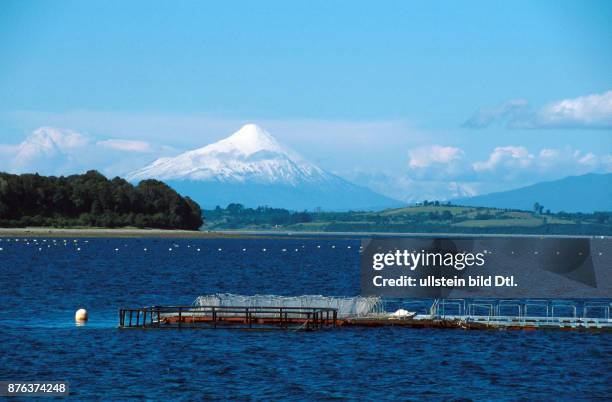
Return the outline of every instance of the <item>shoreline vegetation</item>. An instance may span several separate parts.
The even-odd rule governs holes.
[[[58,177],[33,174],[16,175],[0,172],[0,227],[101,227],[108,228],[129,227],[167,229],[198,230],[203,224],[202,212],[199,205],[188,197],[183,197],[163,182],[155,180],[144,180],[135,186],[118,176],[110,180],[95,170],[91,170],[84,174]]]
[[[612,235],[612,212],[577,213],[551,212],[536,201],[531,211],[455,205],[449,202],[427,201],[416,205],[378,211],[359,211],[331,212],[319,210],[302,212],[268,207],[248,208],[238,203],[232,203],[225,207],[202,211],[199,205],[188,197],[181,196],[165,183],[155,180],[144,180],[135,186],[118,177],[110,180],[96,171],[91,170],[84,174],[61,177],[27,174],[17,175],[0,172],[0,236],[19,236],[28,235],[98,237],[213,237],[335,234],[364,236],[368,234],[413,235],[426,234],[455,235],[538,235],[587,236]]]

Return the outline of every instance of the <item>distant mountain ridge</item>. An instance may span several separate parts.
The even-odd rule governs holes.
[[[384,196],[364,187],[353,184],[307,161],[294,151],[282,145],[269,133],[255,124],[247,124],[231,136],[204,147],[183,153],[175,157],[160,158],[149,165],[127,175],[127,179],[131,181],[153,178],[166,182],[182,194],[190,196],[205,208],[213,208],[217,205],[224,206],[233,202],[253,207],[263,205],[297,210],[321,208],[328,210],[370,210],[402,206],[401,202]]]
[[[535,202],[554,212],[581,212],[612,211],[612,173],[601,174],[591,173],[586,175],[576,176],[571,176],[558,180],[538,183],[517,189],[471,197],[453,199],[452,203],[460,205],[513,209],[532,210]]]

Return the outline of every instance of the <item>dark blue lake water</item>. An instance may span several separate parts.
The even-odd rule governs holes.
[[[359,293],[359,242],[354,240],[310,239],[204,240],[94,239],[65,242],[61,240],[0,240],[0,380],[69,380],[71,393],[79,399],[116,399],[190,400],[207,398],[239,400],[270,399],[294,400],[315,399],[392,400],[402,399],[546,400],[607,399],[612,395],[612,334],[593,333],[384,329],[346,329],[316,332],[266,332],[175,330],[124,331],[117,329],[119,307],[159,304],[189,304],[199,295],[218,292],[291,295],[311,294],[355,295]],[[87,307],[91,320],[84,326],[75,326],[73,319],[76,308]]]

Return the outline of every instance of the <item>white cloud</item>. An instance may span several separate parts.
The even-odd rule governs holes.
[[[412,168],[426,168],[433,164],[447,164],[460,159],[463,157],[463,151],[458,148],[448,146],[433,145],[429,146],[425,146],[414,148],[409,151],[409,166]]]
[[[472,194],[495,183],[511,183],[515,187],[526,185],[539,181],[558,179],[566,176],[586,174],[592,172],[612,172],[612,155],[597,155],[591,152],[584,152],[570,147],[533,150],[521,145],[496,146],[484,160],[470,160],[464,150],[455,147],[436,145],[428,145],[409,150],[409,162],[406,171],[399,173],[411,179],[410,183],[404,181],[406,193],[414,192],[415,181],[426,182],[434,191],[424,192],[431,194],[446,194],[447,198],[461,193]]]
[[[448,180],[462,176],[465,172],[466,167],[469,167],[464,159],[465,153],[459,148],[449,146],[433,145],[429,145],[410,149],[408,153],[408,163],[409,173],[411,177],[425,180],[438,180],[443,179]]]
[[[559,178],[566,176],[585,174],[591,172],[608,172],[612,170],[611,155],[598,156],[590,152],[585,152],[568,147],[564,148],[546,148],[532,154],[525,146],[506,146],[495,148],[489,156],[487,160],[475,162],[472,165],[474,172],[479,179],[496,180],[519,180],[538,181]]]
[[[504,146],[500,147],[496,147],[486,161],[472,163],[474,171],[478,173],[481,172],[505,170],[511,172],[516,170],[529,168],[534,163],[534,157],[524,146]]]
[[[536,113],[534,118],[525,122],[526,127],[542,128],[540,127],[553,128],[612,128],[612,91],[608,91],[602,94],[594,94],[570,99],[566,99],[552,103],[542,108]]]
[[[590,153],[587,154],[579,158],[578,161],[581,165],[590,166],[594,167],[598,164],[599,160],[594,154]],[[605,159],[601,159],[601,163],[605,164],[603,165],[609,164],[609,162],[606,162]],[[610,157],[609,155],[608,158]]]
[[[154,151],[150,143],[143,141],[134,140],[112,139],[107,140],[99,141],[95,144],[105,148],[108,148],[120,151],[132,152],[149,153]]]
[[[555,101],[534,111],[525,100],[510,100],[495,108],[485,108],[478,111],[463,124],[464,127],[473,128],[484,128],[496,122],[505,122],[508,128],[525,128],[534,129],[553,128],[560,129],[571,128],[604,129],[612,128],[612,90],[599,94],[594,94]]]

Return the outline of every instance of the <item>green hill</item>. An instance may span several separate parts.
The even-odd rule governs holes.
[[[208,229],[215,230],[227,229],[330,232],[381,232],[428,233],[482,233],[533,234],[575,234],[608,235],[612,234],[612,213],[600,212],[586,214],[580,213],[555,213],[450,205],[442,205],[438,203],[427,204],[372,212],[293,212],[282,209],[261,207],[254,209],[243,207],[239,204],[230,204],[228,208],[205,211]]]

